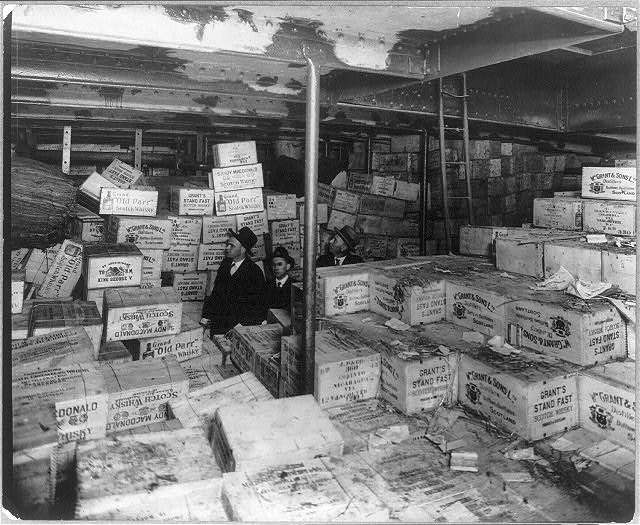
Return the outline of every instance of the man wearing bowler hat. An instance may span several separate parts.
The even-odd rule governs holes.
[[[266,290],[267,306],[271,309],[283,309],[290,310],[291,302],[291,288],[292,280],[288,272],[294,267],[295,263],[294,259],[290,256],[285,248],[281,246],[277,246],[273,251],[271,258],[271,265],[272,277],[267,281]]]
[[[346,225],[339,229],[335,228],[334,232],[328,242],[327,248],[329,253],[321,255],[317,260],[316,267],[339,266],[364,262],[358,254],[351,253],[359,242],[359,237],[357,232],[350,226]]]
[[[211,336],[225,333],[239,323],[243,325],[259,325],[266,318],[265,289],[265,280],[261,269],[250,259],[251,251],[258,239],[249,227],[243,227],[237,233],[229,229],[229,234],[225,247],[225,259],[221,262],[217,273],[212,292],[204,301],[201,324],[210,327]]]

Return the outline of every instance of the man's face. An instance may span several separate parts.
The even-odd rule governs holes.
[[[335,257],[341,257],[348,252],[348,248],[346,244],[342,238],[338,235],[334,234],[329,241],[328,246],[329,244],[329,250],[331,254]]]
[[[274,257],[271,262],[271,266],[273,275],[278,279],[282,279],[287,274],[290,269],[290,264],[284,258],[278,257]]]
[[[229,258],[233,260],[239,260],[243,255],[244,249],[238,240],[234,236],[229,236],[226,243],[225,248],[225,257]]]

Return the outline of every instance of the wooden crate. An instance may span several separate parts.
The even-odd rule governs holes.
[[[459,366],[458,400],[465,406],[487,418],[500,427],[528,440],[536,440],[561,432],[578,425],[577,367],[549,357],[527,352],[505,356],[486,349],[462,354]]]
[[[177,273],[173,274],[172,287],[182,302],[195,301],[203,301],[206,295],[206,288],[209,277],[209,272],[203,271],[197,271],[199,272],[183,273]]]
[[[610,235],[635,236],[636,232],[636,207],[635,203],[620,202],[601,200],[585,200],[584,205],[584,216],[583,229],[587,232],[605,233]]]
[[[31,309],[29,321],[29,337],[41,336],[76,326],[84,328],[92,343],[94,351],[94,358],[97,358],[103,331],[103,321],[95,303],[91,302],[73,301],[75,302],[47,303],[34,303]]]
[[[636,450],[636,439],[635,408],[636,404],[635,385],[636,363],[632,360],[619,361],[580,370],[578,377],[578,387],[580,411],[580,425],[587,430],[595,433],[605,439],[621,445],[632,450]]]
[[[392,198],[386,197],[384,200],[384,208],[382,214],[385,217],[400,219],[404,218],[405,212],[406,204],[405,200],[401,200],[397,198]],[[401,181],[397,182],[401,184]]]
[[[316,302],[317,314],[321,316],[332,316],[355,312],[369,309],[369,268],[363,263],[338,267],[318,268],[316,274]]]
[[[125,215],[153,217],[157,214],[158,195],[158,191],[152,188],[138,189],[101,188],[99,210],[99,215]]]
[[[337,329],[316,331],[315,344],[314,381],[314,396],[319,406],[325,408],[336,406],[362,399],[369,399],[377,396],[380,384],[380,353],[374,350],[361,338],[357,334]]]
[[[506,228],[487,226],[476,226],[466,225],[460,227],[459,250],[461,254],[468,255],[474,255],[488,257],[493,257],[494,253],[494,240],[499,237],[501,232],[506,232]]]
[[[169,249],[171,241],[172,223],[169,219],[155,218],[146,218],[127,216],[119,216],[113,215],[108,217],[106,224],[105,240],[109,243],[127,244],[134,244],[141,249]]]
[[[635,296],[636,292],[636,248],[617,248],[614,246],[610,246],[602,251],[602,281],[616,285],[624,292]]]
[[[245,326],[239,325],[233,328],[230,333],[230,338],[232,342],[231,359],[242,372],[255,372],[255,359],[257,353],[270,354],[278,353],[280,346],[280,340],[283,334],[283,327],[279,324],[265,324],[267,325]]]
[[[636,167],[582,167],[582,197],[613,200],[636,201]]]
[[[547,295],[536,300],[518,300],[506,304],[506,338],[512,345],[525,347],[579,365],[586,366],[626,356],[625,326],[618,311],[607,301],[600,299],[590,300],[588,310],[583,309],[584,301],[569,295],[556,293]]]
[[[83,255],[83,245],[73,241],[66,239],[60,248],[56,253],[54,260],[44,275],[36,295],[43,298],[62,298],[70,296],[77,283],[82,271]]]
[[[234,166],[241,166],[255,164],[257,163],[257,154],[255,141],[241,141],[243,142],[223,143],[212,145],[213,162],[217,168],[222,168]]]
[[[221,406],[216,411],[213,424],[213,450],[219,465],[224,472],[259,470],[259,468],[298,462],[321,455],[341,455],[344,443],[339,433],[331,423],[328,417],[320,408],[311,395]]]
[[[95,361],[96,353],[92,342],[84,328],[79,325],[54,332],[13,341],[11,345],[11,367],[23,370],[30,366],[38,367],[42,369],[59,365],[69,365],[75,362]]]
[[[175,186],[170,186],[170,209],[180,215],[212,216],[214,211],[214,190],[193,184],[187,184],[183,187]]]
[[[142,271],[141,283],[144,282],[159,280],[161,277],[163,250],[159,249],[141,249],[141,253],[143,254]]]
[[[102,342],[97,359],[99,363],[105,363],[116,364],[129,362],[133,360],[131,354],[122,341],[114,341],[110,342]]]
[[[78,189],[79,198],[89,199],[90,201],[99,202],[102,188],[110,188],[114,189],[119,187],[113,182],[94,171],[85,179]]]
[[[12,378],[13,450],[18,451],[51,443],[66,443],[74,441],[99,438],[105,436],[107,409],[107,394],[103,376],[96,364],[90,362],[76,363],[64,365],[40,367],[31,363],[26,368],[18,367],[14,368]]]
[[[254,216],[263,216],[264,212],[258,212],[255,214],[248,214],[236,217],[237,216],[231,216],[219,217],[215,216],[202,218],[202,244],[222,244],[226,242],[229,236],[229,230],[236,231],[236,219],[241,217]],[[252,229],[257,236],[258,231],[253,229],[253,226]],[[239,230],[242,226],[238,225],[237,227]],[[266,216],[264,221],[266,226]]]
[[[155,432],[130,436],[125,435],[96,441],[77,447],[77,490],[78,494],[75,517],[86,519],[107,515],[119,520],[139,512],[144,516],[148,512],[158,517],[183,509],[184,500],[177,502],[176,495],[188,489],[189,484],[206,480],[219,481],[221,476],[208,443],[199,429],[186,428],[178,430]],[[176,507],[173,511],[167,509],[167,501],[158,500],[154,497],[160,489]],[[136,506],[133,501],[126,499],[127,505],[122,510],[123,501],[120,497],[136,495],[140,498],[140,506]],[[208,497],[209,503],[203,502],[197,505],[210,505],[215,503],[215,489]],[[147,506],[152,500],[158,504],[155,508]]]
[[[212,424],[215,413],[219,407],[231,404],[245,404],[273,399],[273,397],[252,373],[248,372],[236,376],[221,380],[190,392],[183,397],[172,399],[168,402],[171,415],[179,420],[184,427],[194,427],[202,429],[206,438],[210,441],[212,437]]]
[[[329,208],[329,216],[327,224],[327,229],[332,231],[337,228],[337,230],[347,225],[355,228],[357,216],[354,214],[340,211]]]
[[[171,237],[171,245],[178,244],[196,245],[200,243],[201,237],[203,233],[203,221],[210,218],[208,217],[183,216],[173,215],[167,215],[166,218],[172,221]]]
[[[226,243],[217,243],[215,244],[200,244],[198,250],[198,256],[197,269],[198,271],[217,270],[220,264],[225,259],[225,253]]]
[[[136,427],[150,424],[168,419],[167,412],[167,402],[171,399],[179,398],[188,392],[189,384],[187,377],[173,355],[155,360],[131,362],[102,367],[105,386],[109,396],[109,401],[106,428],[106,433],[110,434]]]
[[[77,205],[72,212],[71,228],[71,234],[73,238],[80,241],[93,242],[104,242],[104,229],[105,219],[99,215],[91,211],[80,205]]]
[[[433,272],[433,266],[427,264],[417,265],[404,268],[378,269],[370,271],[369,276],[370,289],[369,294],[369,310],[389,318],[396,318],[409,325],[423,324],[439,321],[445,319],[445,304],[446,292],[444,275]]]
[[[372,180],[370,193],[377,195],[388,197],[392,197],[394,195],[396,183],[396,179],[393,177],[383,176],[377,175],[373,175]]]
[[[132,244],[112,243],[87,244],[84,249],[85,257],[82,273],[85,280],[85,290],[104,288],[139,286],[142,278],[143,255],[138,247]]]
[[[563,230],[582,230],[583,222],[583,203],[582,199],[575,199],[569,198],[556,197],[552,198],[535,198],[533,202],[533,225],[537,227],[551,228],[555,228]]]
[[[118,159],[115,159],[102,171],[101,176],[120,188],[128,188],[136,184],[143,175],[142,171],[141,171],[126,163]]]
[[[366,485],[362,471],[346,468],[339,458],[318,458],[289,463],[276,467],[266,468],[254,473],[236,472],[223,475],[222,501],[231,520],[255,522],[266,519],[285,522],[327,521],[361,521],[384,522],[389,521],[389,510]],[[366,473],[370,470],[363,461],[360,466]]]
[[[103,288],[87,290],[84,292],[83,297],[89,302],[95,302],[97,308],[102,316],[104,313],[104,294],[106,290],[118,290],[135,291],[143,288],[155,288],[155,281],[142,281],[140,286],[116,288]],[[156,287],[160,287],[159,283]]]
[[[544,241],[535,239],[525,240],[505,238],[503,239],[496,239],[495,243],[496,249],[496,265],[497,269],[524,275],[540,278],[544,277]]]
[[[602,264],[601,245],[590,244],[582,240],[561,240],[559,241],[552,241],[544,243],[544,277],[548,278],[559,270],[561,266],[571,273],[574,277],[588,281],[594,282],[598,282],[602,281]]]
[[[198,255],[198,250],[199,246],[196,244],[185,245],[181,244],[172,244],[169,249],[163,251],[162,272],[187,273],[191,273],[197,271]]]
[[[135,290],[109,289],[104,291],[104,316],[105,324],[104,337],[106,341],[134,339],[146,336],[150,337],[162,334],[175,334],[181,332],[182,304],[175,292],[171,289],[163,288],[154,288],[146,290]]]
[[[257,162],[256,164],[251,164],[239,166],[233,166],[225,168],[213,168],[209,174],[209,187],[218,192],[230,191],[260,187],[264,187],[262,164]]]

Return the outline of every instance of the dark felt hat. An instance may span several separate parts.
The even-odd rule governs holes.
[[[344,241],[349,249],[352,250],[359,244],[360,239],[358,234],[352,226],[346,225],[339,229],[336,227],[334,233],[340,236]]]
[[[295,266],[295,260],[290,256],[285,248],[281,246],[277,246],[273,251],[272,256],[271,254],[271,259],[277,258],[282,258],[286,260],[288,264],[290,264],[292,268]]]
[[[241,228],[238,232],[234,232],[233,230],[229,229],[229,234],[236,238],[249,253],[255,245],[257,241],[257,237],[250,228],[245,226]]]

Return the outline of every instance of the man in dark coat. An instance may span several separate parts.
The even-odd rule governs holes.
[[[266,287],[267,307],[271,309],[285,309],[290,311],[291,301],[291,286],[292,280],[289,275],[289,272],[296,263],[283,246],[277,246],[274,250],[271,259],[271,268],[273,277],[268,280]]]
[[[350,264],[360,263],[364,261],[359,255],[352,253],[353,249],[358,245],[359,241],[358,233],[350,226],[346,225],[339,229],[335,228],[334,232],[328,242],[327,248],[329,253],[321,255],[317,260],[316,267],[339,266]]]
[[[201,324],[205,326],[210,326],[211,337],[216,334],[224,334],[239,323],[243,325],[259,325],[266,318],[265,297],[265,281],[261,269],[250,259],[251,251],[258,239],[249,227],[243,227],[237,233],[231,230],[225,247],[225,258],[221,263],[218,270],[211,295],[204,300]]]

